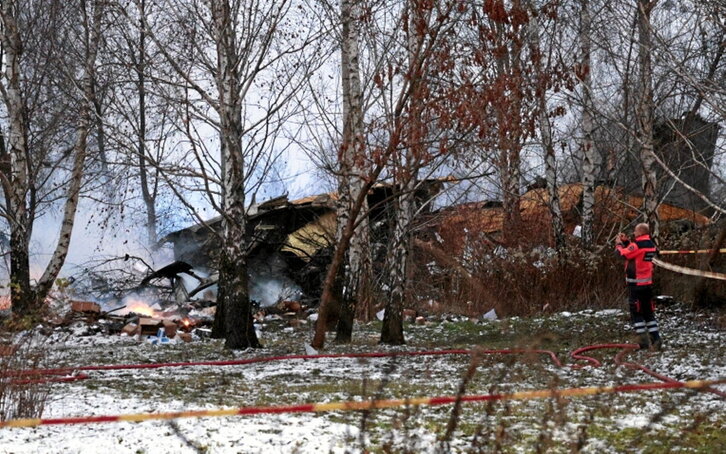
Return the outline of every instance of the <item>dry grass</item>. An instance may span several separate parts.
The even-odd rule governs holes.
[[[509,249],[493,248],[488,241],[470,242],[465,262],[457,268],[450,266],[439,268],[429,254],[420,254],[417,258],[411,290],[412,300],[427,303],[433,300],[440,311],[460,313],[476,317],[494,307],[500,315],[523,316],[567,310],[608,307],[625,297],[622,266],[609,248],[598,252],[588,252],[576,247],[567,248],[560,257],[549,248]],[[431,308],[424,304],[418,309],[425,311]]]
[[[20,339],[8,339],[0,345],[0,421],[17,418],[32,418],[41,416],[48,398],[49,392],[48,386],[43,384],[22,382],[22,378],[14,377],[12,372],[19,370],[33,369],[41,366],[46,355],[43,345],[28,336]]]

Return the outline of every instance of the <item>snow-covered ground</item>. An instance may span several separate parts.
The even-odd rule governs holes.
[[[343,452],[349,438],[357,436],[357,429],[347,424],[336,423],[309,414],[299,415],[269,415],[240,418],[218,418],[180,419],[170,422],[153,421],[141,423],[124,422],[81,426],[46,426],[33,429],[19,429],[5,430],[0,436],[0,453],[192,453],[203,452],[256,453],[279,452]],[[73,386],[78,394],[74,394],[72,389],[53,400],[44,417],[61,417],[71,415],[92,415],[179,411],[189,408],[182,401],[158,403],[132,397],[120,397],[101,394],[90,395]]]
[[[280,452],[286,453],[359,452],[369,448],[399,452],[492,451],[500,445],[513,452],[530,452],[537,446],[566,453],[581,439],[584,452],[636,452],[648,448],[689,452],[692,447],[725,442],[717,429],[726,422],[726,400],[714,395],[680,390],[575,398],[566,401],[546,400],[463,406],[458,426],[449,444],[436,441],[445,435],[452,406],[383,410],[366,415],[359,412],[312,413],[178,419],[166,421],[0,429],[0,453],[235,453]],[[468,355],[371,359],[328,359],[257,363],[243,366],[170,368],[150,370],[93,371],[89,380],[53,385],[43,418],[230,408],[252,405],[282,405],[330,401],[448,395],[455,395],[471,361]],[[572,363],[565,354],[577,347],[596,343],[628,341],[630,336],[625,311],[609,310],[559,314],[544,318],[471,322],[464,319],[406,326],[408,345],[397,350],[536,347],[553,349],[564,363]],[[310,337],[309,328],[291,330],[282,323],[268,323],[262,331],[263,350],[229,353],[213,340],[158,346],[119,336],[81,336],[57,332],[44,341],[52,365],[105,364],[226,359],[301,353]],[[613,366],[614,351],[592,353],[603,362],[603,368],[558,368],[545,357],[485,356],[467,380],[466,394],[562,387],[597,386],[658,381],[642,373]],[[706,318],[672,307],[659,316],[668,347],[660,353],[636,352],[627,358],[678,380],[726,378],[726,335]],[[359,326],[352,346],[329,346],[329,352],[378,351],[376,324]],[[695,420],[705,437],[690,445]]]

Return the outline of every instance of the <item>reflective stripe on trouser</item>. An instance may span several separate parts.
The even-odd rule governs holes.
[[[632,278],[626,278],[625,281],[630,284],[635,283],[644,283],[651,284],[652,282],[652,278],[642,278],[638,279]]]
[[[646,326],[645,322],[636,322],[632,324],[637,334],[638,333],[639,334],[647,332],[646,331]]]
[[[647,333],[654,339],[659,338],[658,325],[656,321],[652,303],[653,299],[652,290],[652,286],[629,286],[629,305],[632,325],[635,332],[639,335],[647,335]]]

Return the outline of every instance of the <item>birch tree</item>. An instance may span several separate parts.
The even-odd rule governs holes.
[[[35,2],[7,1],[0,6],[0,18],[2,22],[2,46],[5,57],[0,89],[8,120],[3,132],[0,152],[10,164],[2,167],[0,177],[6,202],[2,212],[10,227],[11,268],[10,273],[12,310],[18,315],[33,315],[39,310],[61,269],[69,249],[88,151],[88,136],[94,123],[94,82],[96,71],[96,62],[104,12],[104,1],[76,1],[65,5],[43,5]],[[58,155],[31,139],[38,117],[34,117],[36,96],[48,96],[53,73],[67,76],[56,80],[70,83],[75,102],[68,103],[75,107],[69,110],[61,109],[66,121],[74,122],[74,141],[52,166],[59,166],[65,155],[73,157],[65,190],[64,205],[58,241],[49,262],[35,286],[32,285],[29,266],[30,240],[44,189],[42,184],[49,184],[54,168],[47,169],[50,159],[58,159]],[[47,34],[42,36],[43,43],[52,53],[45,55],[44,64],[54,63],[58,66],[35,66],[39,60],[32,52],[42,52],[41,48],[30,46],[41,30],[34,28],[40,24],[44,25]],[[66,34],[75,38],[79,44],[78,48],[63,47]],[[77,56],[80,63],[75,72],[74,62],[63,59],[66,55]],[[63,99],[54,98],[50,101],[62,106]],[[46,130],[50,137],[53,131]]]
[[[380,110],[375,114],[368,112],[372,117],[368,122],[375,133],[367,134],[366,155],[359,158],[367,159],[366,171],[362,178],[363,184],[358,195],[350,205],[347,220],[343,226],[341,236],[335,247],[333,257],[325,278],[315,333],[311,343],[314,348],[323,348],[325,341],[325,325],[336,304],[334,290],[338,273],[359,222],[359,216],[364,205],[367,193],[383,173],[406,147],[406,129],[411,119],[413,97],[420,96],[419,88],[434,67],[438,67],[442,42],[453,38],[454,21],[449,20],[456,10],[454,2],[406,2],[386,6],[385,14],[392,14],[393,21],[385,23],[385,29],[376,29],[377,38],[386,43],[379,49],[381,53],[372,53],[376,63],[372,78],[376,91],[375,99]],[[412,55],[405,51],[407,45],[401,46],[401,32],[407,25],[405,4],[425,10],[433,10],[442,19],[418,31],[420,38]],[[438,153],[446,153],[447,147],[443,145],[439,148],[434,147]],[[367,52],[374,51],[368,47]]]
[[[652,11],[658,0],[637,0],[637,12],[639,84],[639,94],[636,108],[637,116],[637,131],[640,150],[640,161],[642,168],[642,186],[644,198],[644,209],[646,221],[651,226],[651,234],[656,241],[659,235],[658,202],[656,166],[653,132],[654,126],[653,76],[651,61],[651,53],[652,47],[650,17]]]
[[[353,201],[360,197],[364,189],[368,163],[365,155],[366,151],[363,104],[359,48],[360,25],[362,18],[361,0],[342,0],[340,5],[342,30],[340,46],[341,52],[341,78],[343,109],[343,133],[339,156],[337,226],[336,240],[342,238],[344,227],[352,213]],[[351,342],[353,322],[357,304],[367,302],[371,281],[370,233],[369,229],[367,200],[364,199],[356,219],[356,227],[347,252],[346,263],[342,273],[341,311],[336,332],[336,342]]]
[[[425,68],[421,68],[410,76],[420,81],[411,97],[404,136],[405,148],[392,157],[393,203],[393,219],[385,267],[387,273],[385,281],[387,286],[385,311],[382,325],[380,342],[384,344],[400,345],[405,343],[403,328],[403,311],[407,290],[408,259],[411,246],[411,231],[415,209],[415,193],[420,169],[423,164],[428,136],[427,125],[426,93],[429,89],[428,72]],[[416,2],[408,2],[404,8],[404,17],[405,49],[411,68],[417,57],[417,50],[423,46],[426,39],[426,31],[431,28],[430,22],[436,11]]]
[[[248,248],[246,201],[260,185],[278,153],[275,149],[285,120],[294,114],[293,96],[302,87],[312,68],[319,64],[313,45],[319,33],[293,1],[261,0],[246,2],[235,0],[192,1],[166,0],[161,2],[154,22],[143,16],[143,29],[172,69],[171,78],[159,81],[179,98],[182,114],[181,129],[188,139],[187,155],[161,166],[164,179],[173,174],[195,182],[190,184],[222,218],[222,232],[215,232],[221,245],[217,267],[219,272],[219,287],[213,336],[224,338],[226,348],[236,349],[260,346],[252,322],[248,288],[247,254]],[[178,187],[175,194],[198,222],[204,222],[191,199],[195,194],[187,194]],[[204,127],[211,127],[217,133],[218,151],[209,149],[204,138]],[[136,9],[141,10],[141,0],[135,0]]]
[[[480,85],[479,91],[487,117],[480,117],[480,135],[485,146],[482,152],[493,160],[499,172],[498,184],[501,195],[503,214],[502,236],[506,244],[514,245],[524,238],[520,211],[520,193],[522,165],[522,149],[526,140],[534,134],[536,109],[532,94],[533,87],[529,74],[533,70],[527,44],[530,17],[523,1],[505,2],[501,0],[484,1],[481,8],[473,7],[471,24],[473,36],[471,42],[474,67],[479,71],[473,77]]]
[[[562,80],[566,78],[566,72],[552,61],[557,50],[552,48],[559,43],[551,42],[548,53],[542,49],[540,35],[544,29],[543,20],[555,21],[558,13],[554,5],[547,5],[539,11],[532,1],[527,2],[528,12],[531,16],[528,36],[532,57],[534,70],[537,119],[544,156],[546,185],[549,198],[548,206],[552,220],[552,231],[555,248],[558,254],[562,254],[565,246],[564,223],[560,203],[557,178],[557,164],[554,140],[552,129],[550,110],[547,97],[548,91],[553,88],[559,89],[562,84]],[[561,40],[562,36],[554,35]]]
[[[582,240],[585,247],[589,248],[593,246],[594,240],[594,215],[596,176],[599,170],[597,160],[598,156],[593,138],[593,113],[594,109],[592,93],[591,28],[590,0],[580,0],[580,24],[579,37],[581,58],[577,68],[576,74],[580,82],[581,104],[581,132],[580,147],[582,159],[582,184],[583,188],[582,199],[583,204],[582,215]]]

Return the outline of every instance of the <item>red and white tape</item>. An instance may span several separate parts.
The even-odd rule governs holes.
[[[682,274],[703,277],[720,280],[726,280],[726,274],[714,272],[695,269],[668,263],[654,257],[653,263],[658,266],[665,269]]]
[[[704,249],[702,250],[671,250],[659,251],[658,253],[661,255],[684,254],[700,254],[711,253],[715,251],[711,249]],[[722,253],[726,253],[726,249],[720,249],[716,252]]]
[[[617,386],[532,390],[498,394],[427,397],[364,401],[348,401],[280,406],[253,406],[229,409],[201,410],[161,413],[150,413],[76,417],[45,419],[39,418],[17,419],[0,422],[0,427],[35,427],[43,425],[63,425],[118,422],[138,422],[154,420],[167,420],[192,417],[197,418],[243,415],[343,411],[350,411],[425,405],[431,406],[451,404],[458,402],[477,402],[572,397],[640,391],[680,389],[702,390],[714,385],[726,383],[726,379],[718,380],[699,380],[679,382],[630,384]]]

